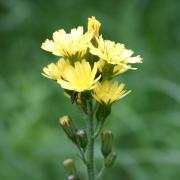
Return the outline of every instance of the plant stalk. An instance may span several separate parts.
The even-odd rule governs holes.
[[[94,158],[94,131],[93,114],[92,105],[93,104],[89,103],[87,123],[87,132],[88,140],[89,144],[88,142],[87,153],[87,166],[88,176],[88,180],[95,180],[95,175]]]
[[[101,169],[98,175],[97,176],[96,180],[99,180],[103,178],[105,168],[104,161]]]

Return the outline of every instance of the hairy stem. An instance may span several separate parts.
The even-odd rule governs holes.
[[[94,136],[93,138],[94,134],[94,128],[93,117],[92,104],[90,103],[88,104],[89,108],[88,106],[87,124],[87,132],[88,140],[89,144],[88,142],[87,153],[87,166],[88,176],[88,180],[95,180],[95,175],[94,158]]]

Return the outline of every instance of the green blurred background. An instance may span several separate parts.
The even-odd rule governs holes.
[[[65,114],[70,114],[81,127],[84,123],[75,106],[70,103],[67,98],[63,96],[63,92],[57,84],[41,76],[42,67],[58,58],[40,49],[41,43],[47,38],[51,38],[52,33],[58,29],[63,28],[67,31],[79,25],[86,26],[88,17],[93,15],[102,22],[102,31],[105,38],[126,44],[127,47],[142,55],[144,63],[138,66],[139,70],[126,72],[120,79],[127,84],[127,89],[133,89],[133,93],[114,105],[111,116],[106,121],[105,128],[113,131],[115,135],[114,140],[114,147],[118,154],[117,162],[106,174],[105,180],[180,180],[180,174],[180,9],[180,0],[93,0],[89,1],[77,0],[0,0],[0,108],[0,180],[65,180],[66,176],[62,164],[63,159],[70,157],[75,159],[81,174],[85,174],[80,161],[77,157],[77,151],[58,126],[58,118]],[[98,149],[100,143],[96,144],[96,153],[98,168],[101,161],[101,155]]]

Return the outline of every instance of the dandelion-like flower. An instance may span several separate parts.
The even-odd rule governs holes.
[[[101,76],[96,77],[97,71],[97,65],[95,62],[93,68],[91,68],[90,64],[84,60],[81,62],[75,62],[74,66],[72,66],[72,65],[67,68],[66,69],[63,74],[63,79],[59,79],[57,82],[61,85],[61,87],[65,89],[72,90],[79,92],[81,92],[93,89],[94,88],[95,88],[97,82],[100,78]]]
[[[133,53],[133,51],[125,48],[124,44],[117,43],[117,45],[115,42],[108,40],[103,40],[102,36],[101,36],[98,41],[98,47],[91,46],[90,52],[94,55],[99,56],[99,58],[100,58],[110,64],[117,65],[124,65],[124,67],[130,68],[130,66],[128,66],[128,64],[141,63],[142,61],[141,57],[139,56],[132,57]]]
[[[115,65],[113,69],[113,75],[112,73],[113,77],[114,77],[119,75],[125,72],[129,69],[138,69],[136,68],[130,68],[132,67],[128,65],[126,66],[125,66],[122,64],[118,65]]]
[[[55,63],[51,63],[45,67],[44,66],[42,75],[50,79],[57,80],[62,78],[63,74],[63,73],[68,66],[70,66],[69,62],[68,61],[63,59],[62,57],[61,60],[60,58],[56,64]]]
[[[82,59],[84,56],[87,50],[90,40],[90,36],[88,33],[84,34],[83,33],[83,27],[80,26],[77,28],[72,29],[70,33],[67,33],[62,29],[53,33],[53,40],[46,39],[46,41],[42,44],[41,48],[54,54],[54,55],[67,57],[71,59],[73,58],[78,59]]]
[[[93,89],[92,95],[98,102],[102,104],[103,103],[107,105],[112,104],[113,102],[123,98],[124,97],[132,91],[128,91],[124,90],[125,86],[126,85],[122,83],[120,84],[119,85],[118,81],[113,82],[111,81],[105,81],[103,82],[98,84],[95,89]]]
[[[137,68],[132,68],[128,65],[124,66],[126,65],[121,64],[119,65],[113,65],[113,68],[111,76],[114,77],[121,74],[125,72],[129,69],[135,69]],[[106,61],[105,61],[101,59],[97,62],[98,66],[98,70],[102,73],[103,71],[104,66],[105,68]]]

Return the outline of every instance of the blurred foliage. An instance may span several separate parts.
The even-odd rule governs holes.
[[[111,130],[115,133],[114,144],[118,153],[116,165],[108,171],[105,180],[115,179],[132,180],[180,180],[180,174],[180,60],[180,0],[174,0],[93,0],[89,1],[81,0],[0,0],[0,101],[0,179],[5,180],[57,180],[66,178],[62,163],[64,159],[70,157],[75,158],[81,173],[85,174],[80,161],[76,156],[77,152],[74,146],[69,143],[63,132],[58,126],[58,118],[65,114],[70,114],[81,127],[84,123],[78,111],[67,99],[57,84],[50,81],[41,76],[41,68],[51,61],[55,61],[58,59],[40,49],[41,43],[57,29],[64,28],[68,31],[72,28],[82,24],[86,27],[87,17],[94,15],[102,22],[102,31],[106,39],[113,39],[117,42],[125,43],[127,47],[132,49],[144,58],[144,63],[139,66],[139,70],[128,72],[121,77],[122,81],[127,83],[127,89],[133,89],[133,93],[115,105],[111,114],[104,127]],[[99,144],[97,144],[96,156],[100,160]],[[98,161],[98,166],[102,162]]]

